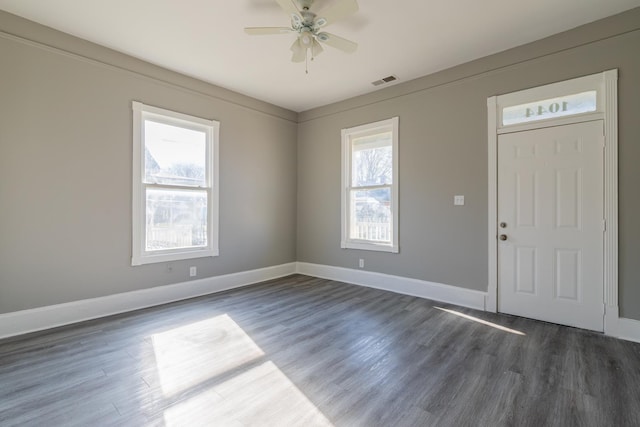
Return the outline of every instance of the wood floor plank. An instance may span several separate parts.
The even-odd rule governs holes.
[[[0,341],[0,426],[175,426],[180,425],[281,426],[640,426],[640,345],[581,330],[506,315],[494,314],[324,279],[295,275],[253,286]]]

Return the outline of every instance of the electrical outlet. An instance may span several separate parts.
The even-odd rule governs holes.
[[[459,206],[461,206],[465,204],[464,197],[464,195],[455,195],[454,198],[454,205]]]
[[[189,271],[190,277],[195,277],[197,274],[197,267],[195,266],[191,266]]]
[[[359,268],[364,268],[364,259],[359,259]]]

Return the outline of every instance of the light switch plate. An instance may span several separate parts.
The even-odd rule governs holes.
[[[459,206],[461,206],[465,204],[464,199],[464,195],[455,195],[454,198],[454,205]]]

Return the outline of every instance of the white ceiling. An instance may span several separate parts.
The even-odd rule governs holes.
[[[289,26],[289,18],[273,0],[0,0],[0,9],[199,79],[299,112],[376,90],[371,82],[392,74],[397,76],[400,83],[535,40],[639,6],[639,0],[359,0],[360,10],[353,16],[327,27],[327,31],[360,43],[358,51],[350,55],[326,46],[324,53],[309,63],[309,74],[305,74],[305,64],[289,62],[294,35],[250,36],[243,32],[244,26]],[[318,11],[339,0],[315,0],[312,10]]]

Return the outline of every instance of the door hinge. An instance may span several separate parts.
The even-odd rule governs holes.
[[[606,232],[606,221],[604,218],[602,221],[602,231],[605,232]]]

